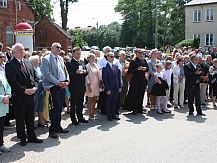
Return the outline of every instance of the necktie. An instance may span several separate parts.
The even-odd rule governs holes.
[[[27,73],[26,67],[24,65],[23,61],[20,61],[21,67],[21,71],[25,73]]]
[[[112,65],[113,74],[115,72],[115,68],[113,64]]]

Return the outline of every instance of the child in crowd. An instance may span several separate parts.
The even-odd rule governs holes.
[[[164,72],[163,74],[163,68],[161,64],[156,64],[156,73],[154,75],[156,82],[156,84],[154,84],[152,89],[151,92],[152,95],[157,96],[156,102],[156,106],[159,114],[167,113],[171,113],[171,111],[167,109],[167,102],[168,100],[166,94],[167,96],[166,91],[169,89],[168,86],[167,82],[163,79]]]
[[[164,78],[167,83],[169,88],[166,92],[168,102],[167,106],[170,107],[172,106],[169,101],[170,94],[171,82],[171,78],[173,71],[171,67],[172,63],[172,62],[168,60],[169,61],[166,61],[165,65],[165,69],[163,71],[163,80]]]

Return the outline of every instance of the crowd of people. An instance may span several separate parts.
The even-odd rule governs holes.
[[[4,127],[8,127],[13,125],[10,121],[15,118],[17,136],[20,140],[20,145],[25,146],[28,142],[37,143],[43,143],[43,140],[37,138],[34,130],[38,127],[45,127],[49,126],[49,137],[56,139],[59,133],[68,133],[68,130],[62,128],[61,123],[61,115],[63,108],[67,108],[65,111],[70,114],[71,121],[73,125],[78,125],[81,123],[88,123],[89,120],[97,120],[96,109],[99,109],[102,115],[107,115],[107,121],[120,120],[120,111],[130,111],[133,115],[140,114],[145,114],[144,103],[145,92],[147,92],[147,107],[151,109],[155,109],[158,114],[170,114],[172,105],[176,109],[182,109],[184,104],[188,104],[189,112],[189,116],[194,115],[194,105],[199,116],[205,116],[200,105],[206,105],[209,99],[213,101],[213,107],[216,107],[217,85],[217,48],[210,48],[209,51],[203,51],[202,48],[196,49],[189,47],[184,47],[175,49],[169,54],[164,53],[156,49],[150,50],[137,48],[133,53],[122,49],[115,55],[109,46],[104,47],[102,51],[92,50],[84,60],[81,60],[81,50],[78,46],[65,52],[63,51],[60,43],[53,43],[50,50],[44,49],[30,53],[22,44],[17,43],[11,47],[6,47],[6,51],[3,53],[3,44],[0,42],[0,152],[9,152],[10,148],[4,146],[3,137]],[[84,114],[84,104],[87,105],[89,119],[85,119]],[[37,126],[35,119],[36,115],[38,117]]]

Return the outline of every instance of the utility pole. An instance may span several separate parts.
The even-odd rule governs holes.
[[[155,48],[158,48],[158,0],[156,0],[156,10],[155,8],[156,12],[156,18],[155,31]]]
[[[97,30],[97,47],[99,43],[99,27],[98,20],[96,24]]]

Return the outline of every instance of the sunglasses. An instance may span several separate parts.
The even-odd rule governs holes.
[[[63,48],[59,46],[57,46],[55,47],[62,50]]]
[[[0,56],[1,59],[6,57],[4,56]]]
[[[114,58],[114,56],[109,56],[110,58]]]

